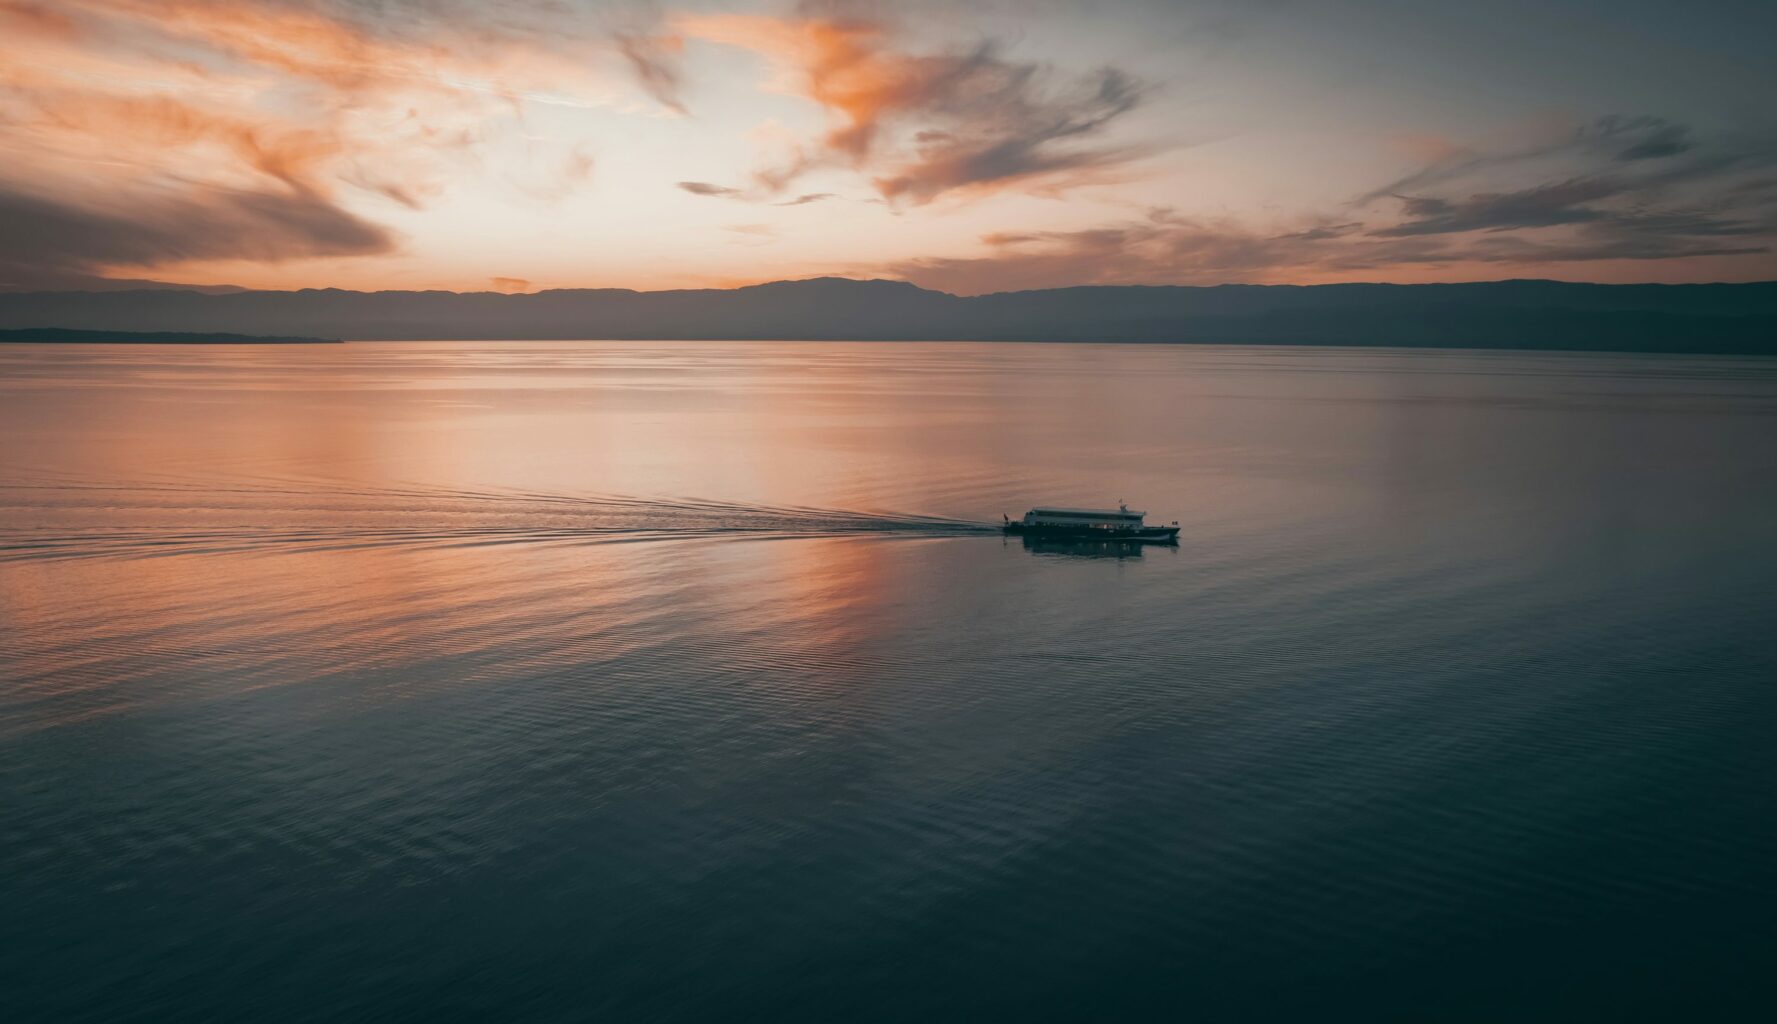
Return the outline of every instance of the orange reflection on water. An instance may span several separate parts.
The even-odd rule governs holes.
[[[94,706],[140,693],[213,695],[301,676],[371,678],[366,694],[402,693],[395,669],[416,664],[467,682],[674,643],[699,618],[714,656],[792,658],[855,678],[872,664],[871,645],[908,599],[886,536],[920,531],[880,510],[990,522],[1039,502],[1108,505],[1121,497],[1223,543],[1202,546],[1202,562],[1267,548],[1281,523],[1301,532],[1413,505],[1395,499],[1383,438],[1410,438],[1418,450],[1446,453],[1474,433],[1451,430],[1452,392],[1531,388],[1521,373],[1494,385],[1485,357],[1098,346],[668,342],[488,342],[269,347],[12,346],[0,354],[0,423],[9,438],[0,576],[9,664],[40,696],[109,690]],[[180,671],[181,659],[228,669],[230,678]],[[1444,461],[1431,460],[1406,476],[1435,474]]]

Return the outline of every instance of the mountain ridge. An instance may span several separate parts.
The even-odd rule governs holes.
[[[220,332],[372,340],[761,339],[1038,341],[1332,345],[1777,354],[1777,282],[1613,285],[1527,279],[1447,284],[1210,285],[1093,285],[960,296],[894,280],[826,277],[717,289],[645,292],[626,289],[554,289],[530,293],[324,290],[205,292],[174,289],[0,293],[0,328]]]

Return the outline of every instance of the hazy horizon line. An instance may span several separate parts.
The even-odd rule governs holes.
[[[426,288],[359,289],[334,285],[288,289],[193,284],[119,279],[120,287],[85,287],[0,289],[0,294],[19,295],[48,294],[99,294],[177,292],[213,295],[245,294],[298,294],[314,292],[341,292],[366,295],[405,294],[494,295],[514,298],[564,292],[621,292],[650,295],[690,292],[735,292],[777,285],[828,282],[898,285],[929,293],[963,299],[1084,289],[1186,289],[1203,290],[1227,288],[1277,289],[1305,289],[1363,287],[1424,288],[1518,284],[1549,284],[1611,288],[1670,288],[1777,285],[1777,278],[1741,281],[1721,280],[1686,282],[1649,281],[1627,282],[1581,281],[1558,278],[1516,277],[1476,280],[1402,282],[1378,280],[1301,283],[1228,281],[1213,283],[1084,283],[1037,288],[1009,289],[968,294],[947,291],[896,278],[847,276],[842,274],[822,274],[803,277],[787,277],[744,284],[648,289],[596,285],[540,288],[526,290]]]

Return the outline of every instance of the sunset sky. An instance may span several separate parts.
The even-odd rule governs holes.
[[[0,0],[0,288],[84,287],[104,278],[271,288],[522,290],[563,287],[695,288],[828,274],[898,278],[958,294],[1075,284],[1475,280],[1514,277],[1670,282],[1777,278],[1777,3],[1384,2],[620,3],[556,0]]]

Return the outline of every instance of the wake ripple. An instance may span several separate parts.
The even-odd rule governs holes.
[[[931,538],[995,533],[993,524],[928,515],[681,498],[555,494],[527,491],[469,491],[410,485],[379,487],[270,480],[213,485],[167,481],[128,485],[64,482],[0,486],[0,562],[52,559],[127,558],[405,547],[466,547],[515,544],[588,544],[649,542],[703,538],[756,539],[864,535]]]

